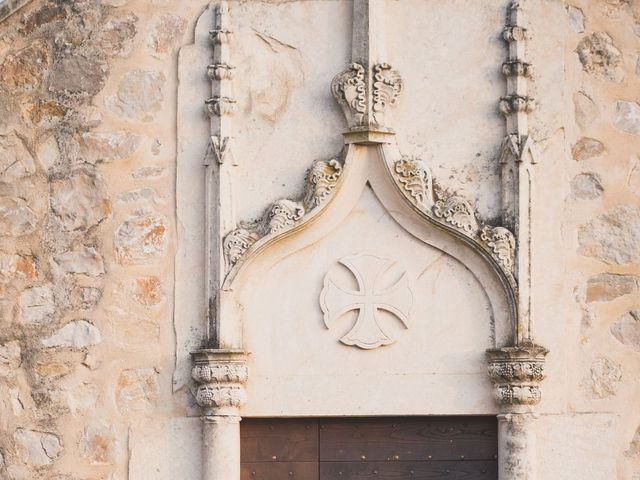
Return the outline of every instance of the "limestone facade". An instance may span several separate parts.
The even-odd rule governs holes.
[[[640,3],[634,0],[488,0],[483,2],[408,0],[233,0],[211,3],[198,0],[6,0],[0,3],[0,268],[0,479],[88,480],[238,478],[238,425],[243,416],[496,414],[500,423],[501,479],[640,480],[640,94]]]

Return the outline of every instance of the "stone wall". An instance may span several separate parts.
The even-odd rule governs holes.
[[[180,221],[175,214],[177,51],[193,41],[194,22],[207,4],[200,0],[35,0],[0,23],[0,397],[0,477],[9,479],[112,480],[155,478],[198,478],[198,432],[197,413],[188,386],[172,384],[177,351],[184,351],[174,337],[174,258]],[[536,251],[558,265],[558,271],[539,271],[535,281],[549,284],[547,289],[571,290],[570,300],[547,308],[565,336],[555,341],[549,361],[551,374],[545,394],[554,401],[540,425],[542,478],[575,478],[576,471],[591,471],[579,478],[634,480],[640,478],[640,168],[640,2],[634,0],[541,0],[537,12],[563,12],[563,30],[564,50],[536,53],[536,61],[564,62],[563,104],[552,107],[563,114],[555,131],[542,131],[542,142],[557,138],[565,158],[543,159],[541,169],[560,164],[553,181],[538,186],[537,212],[544,230],[537,237]],[[255,117],[273,126],[292,105],[292,92],[310,82],[296,56],[275,73],[289,87],[273,92],[254,77],[245,87],[254,93]],[[468,188],[486,218],[492,215],[491,195],[473,184],[497,186],[495,171],[484,172],[461,164],[462,179],[445,179],[447,188]],[[260,39],[265,45],[254,69],[267,75],[269,55],[291,54],[286,44]],[[281,1],[237,1],[245,13],[254,7],[277,8]],[[545,205],[563,204],[550,226],[544,223]],[[251,198],[243,208],[249,213],[269,203],[272,198]],[[327,145],[314,142],[313,153],[336,147],[337,136]],[[499,33],[504,12],[495,12],[496,24],[483,26]],[[294,187],[277,184],[270,195],[288,194]],[[313,159],[300,159],[296,178]],[[264,95],[275,95],[280,101],[267,106]],[[440,155],[439,176],[449,171]],[[592,435],[600,444],[579,440]],[[497,125],[497,114],[486,121]],[[339,71],[330,67],[327,78]]]
[[[175,240],[174,196],[176,59],[178,47],[189,39],[190,24],[203,5],[193,1],[178,10],[172,2],[33,1],[0,24],[0,462],[1,479],[128,479],[129,443],[133,426],[154,417],[184,416],[190,405],[183,392],[172,393],[171,377],[174,362],[172,324],[173,256]]]
[[[640,412],[637,401],[640,385],[637,380],[640,369],[640,332],[638,283],[640,279],[640,47],[640,2],[621,0],[577,1],[567,5],[566,64],[566,80],[572,98],[567,103],[566,148],[571,150],[567,160],[567,189],[563,224],[564,254],[567,261],[566,281],[575,286],[575,303],[567,314],[558,316],[557,320],[571,323],[569,338],[565,340],[569,350],[566,389],[566,412],[577,417],[586,412],[613,413],[614,423],[604,429],[614,431],[611,445],[600,445],[601,455],[616,458],[619,479],[640,479]]]

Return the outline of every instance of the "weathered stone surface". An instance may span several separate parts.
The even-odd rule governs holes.
[[[49,465],[59,458],[63,451],[63,447],[59,437],[50,433],[21,429],[17,429],[13,436],[15,441],[19,445],[25,450],[29,460],[33,465],[38,466]]]
[[[75,52],[74,54],[63,58],[55,63],[50,79],[49,88],[54,91],[66,91],[72,93],[84,93],[90,95],[94,95],[103,89],[109,72],[107,63],[102,60],[98,57],[89,57]]]
[[[640,310],[633,310],[623,315],[611,326],[610,330],[613,336],[621,343],[640,353]]]
[[[593,220],[579,229],[578,238],[580,247],[579,252],[583,255],[597,258],[602,261],[609,264],[624,264],[640,261],[640,209],[625,205],[617,207]]]
[[[164,291],[162,285],[162,283],[158,277],[154,276],[149,276],[136,279],[133,283],[132,290],[132,298],[138,303],[145,306],[153,306],[158,304],[164,299]]]
[[[157,200],[157,192],[154,188],[146,187],[144,188],[138,189],[120,193],[121,194],[116,195],[115,202],[118,203],[129,203],[138,202],[142,201],[155,203]]]
[[[82,364],[91,370],[95,370],[95,369],[99,368],[102,362],[99,359],[94,353],[90,352],[88,352],[85,356],[83,360]]]
[[[630,441],[629,448],[624,453],[629,457],[640,457],[640,427],[638,427],[631,442]]]
[[[77,249],[63,253],[54,257],[54,261],[64,270],[68,273],[77,274],[82,274],[95,277],[104,274],[104,263],[101,255],[97,252],[95,248],[83,246]]]
[[[114,236],[114,242],[117,260],[122,264],[132,264],[147,263],[160,255],[165,251],[167,240],[167,230],[165,218],[160,214],[148,212],[141,212],[131,217],[118,227]]]
[[[30,121],[36,126],[43,128],[52,128],[59,125],[60,122],[70,110],[69,108],[54,100],[38,100],[35,104],[30,107],[27,111]]]
[[[60,329],[51,336],[42,340],[42,344],[46,347],[50,348],[57,347],[84,348],[95,345],[101,342],[102,338],[99,330],[93,325],[85,320],[78,320],[69,323]]]
[[[605,147],[603,143],[595,139],[582,136],[572,148],[572,156],[574,160],[579,161],[587,160],[602,155],[605,151]]]
[[[622,296],[638,292],[638,286],[640,282],[640,278],[632,275],[624,275],[604,273],[597,276],[590,278],[587,283],[586,298],[587,302],[597,302],[610,301]]]
[[[31,288],[24,291],[19,297],[20,315],[22,323],[34,323],[39,324],[50,321],[55,311],[55,307],[53,295],[52,287],[50,284]]]
[[[88,310],[94,308],[99,302],[102,296],[102,293],[100,289],[92,287],[81,286],[73,289],[71,293],[71,301],[73,306],[78,309]]]
[[[114,338],[119,345],[128,350],[138,349],[142,348],[147,349],[151,346],[158,345],[160,334],[159,324],[154,321],[137,317],[128,312],[121,312],[119,316],[112,314],[111,327]],[[128,314],[126,318],[116,318],[124,313]]]
[[[591,172],[585,172],[577,175],[571,182],[571,194],[574,199],[583,199],[588,200],[597,198],[601,196],[604,190],[601,178],[598,174]]]
[[[637,102],[629,101],[618,101],[616,104],[616,108],[614,116],[614,126],[619,130],[626,133],[634,135],[640,135],[640,106]]]
[[[48,47],[44,41],[37,41],[17,52],[8,54],[0,66],[0,85],[15,92],[25,92],[33,90],[40,86],[47,73],[50,63],[50,56]]]
[[[173,51],[180,45],[180,41],[186,29],[187,22],[182,18],[172,14],[166,14],[157,19],[151,28],[147,41],[149,48],[156,54],[164,55]]]
[[[107,22],[98,34],[96,41],[96,46],[108,55],[114,55],[124,57],[128,56],[131,52],[133,45],[133,40],[137,32],[136,24],[138,20],[137,16],[131,12],[127,12]]]
[[[104,425],[90,425],[85,428],[81,444],[83,456],[88,459],[91,464],[96,465],[103,465],[113,463],[115,459],[116,439],[115,433],[112,428]]]
[[[566,7],[569,20],[569,25],[572,30],[577,33],[582,33],[585,29],[585,19],[583,11],[580,8],[570,5]]]
[[[50,379],[55,379],[60,378],[70,373],[73,368],[71,364],[65,362],[59,361],[52,361],[38,362],[33,368],[33,369],[37,375],[43,378]]]
[[[110,103],[113,109],[122,116],[133,118],[138,118],[144,121],[150,121],[154,118],[154,113],[160,109],[164,98],[163,89],[166,80],[164,74],[159,72],[136,69],[126,73],[120,84],[115,98],[110,98]]]
[[[76,172],[69,176],[53,181],[51,187],[51,207],[56,216],[60,219],[63,229],[68,231],[88,229],[102,222],[111,213],[111,205],[105,185],[100,177],[82,172]]]
[[[596,398],[607,398],[616,394],[618,384],[622,379],[622,372],[620,364],[607,358],[598,358],[591,365],[588,383],[591,391]]]
[[[0,252],[0,282],[19,278],[21,279],[32,280],[37,277],[37,266],[34,257],[14,254],[8,254]]]
[[[123,413],[137,411],[145,411],[152,410],[155,406],[157,402],[159,392],[158,373],[156,369],[152,368],[141,368],[122,371],[118,380],[115,393],[119,410]]]
[[[20,368],[21,362],[21,349],[18,341],[11,341],[0,345],[0,378],[12,376],[16,369]]]
[[[0,180],[4,182],[11,182],[36,172],[36,163],[32,156],[25,146],[21,139],[16,136],[14,132],[8,135],[0,135]]]
[[[590,96],[583,92],[578,92],[573,95],[576,122],[580,128],[585,129],[593,124],[600,114],[599,108]]]
[[[248,69],[247,73],[249,82],[250,108],[253,113],[258,115],[267,122],[274,123],[287,109],[294,93],[303,83],[304,77],[300,52],[294,47],[271,36],[256,31],[253,47],[247,63]]]
[[[48,170],[52,169],[59,161],[60,157],[60,149],[54,136],[50,136],[37,147],[36,154],[38,160],[45,169]]]
[[[75,414],[81,414],[94,411],[96,407],[101,391],[98,386],[92,383],[85,382],[74,386],[64,391],[64,396],[65,402],[71,412]]]
[[[620,82],[625,77],[621,68],[622,58],[622,53],[614,44],[612,39],[606,32],[596,32],[591,35],[584,37],[578,45],[577,50],[578,55],[585,71],[613,81]]]
[[[37,219],[35,214],[27,204],[26,201],[21,198],[0,197],[0,236],[8,236],[17,237],[33,233],[37,227]]]
[[[79,159],[87,163],[94,164],[101,162],[107,163],[129,157],[139,148],[140,142],[140,136],[129,132],[87,132],[80,135],[78,155]]]
[[[164,168],[159,166],[153,167],[142,167],[132,172],[131,177],[137,180],[157,177],[163,174],[165,170]]]
[[[22,25],[20,28],[20,32],[24,34],[29,34],[42,27],[63,19],[67,17],[67,12],[63,4],[46,3],[40,8],[23,16],[21,20]]]

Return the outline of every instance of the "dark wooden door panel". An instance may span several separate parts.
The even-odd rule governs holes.
[[[491,460],[497,457],[497,422],[495,417],[409,417],[393,419],[395,418],[372,418],[324,419],[320,420],[320,461],[346,461],[449,460]]]
[[[394,461],[396,462],[320,462],[320,480],[432,480],[436,479],[457,480],[497,480],[497,462],[493,461],[432,461],[410,462]]]
[[[318,446],[318,419],[246,419],[241,422],[241,462],[317,462],[319,457]]]
[[[319,464],[316,462],[250,462],[241,464],[241,480],[319,480]]]
[[[495,417],[379,417],[369,418],[244,419],[241,424],[241,480],[430,480],[435,479],[458,480],[497,480],[497,422]]]

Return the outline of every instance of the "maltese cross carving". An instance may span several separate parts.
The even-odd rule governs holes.
[[[336,321],[349,311],[358,311],[358,316],[354,326],[339,340],[344,344],[365,349],[371,349],[390,344],[395,341],[383,328],[380,322],[380,309],[388,312],[398,319],[404,327],[408,328],[410,312],[413,302],[413,295],[405,272],[395,281],[383,283],[388,276],[389,270],[395,262],[372,254],[364,253],[339,259],[339,262],[349,269],[357,281],[357,291],[337,285],[329,272],[325,277],[320,299],[320,303],[324,316],[324,321],[327,328],[331,328]]]

